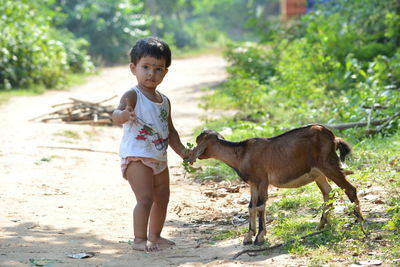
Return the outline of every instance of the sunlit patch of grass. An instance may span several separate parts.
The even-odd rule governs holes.
[[[358,143],[353,145],[353,152],[352,156],[349,161],[352,166],[362,170],[367,167],[371,167],[373,171],[374,170],[381,171],[396,168],[396,164],[398,166],[400,159],[399,153],[398,152],[400,148],[400,132],[390,137],[381,138],[377,137],[373,137],[364,139]]]
[[[307,233],[309,233],[315,230],[316,228],[316,223],[309,222],[300,217],[299,218],[289,217],[291,218],[286,218],[278,219],[278,220],[274,222],[274,226],[273,227],[270,231],[273,235],[280,238],[285,241],[291,240],[292,239],[297,235],[303,235]]]
[[[242,227],[244,228],[230,229],[216,231],[214,232],[212,237],[210,238],[214,241],[217,241],[231,239],[243,236],[244,234],[248,232],[248,228],[246,227]]]
[[[320,194],[322,200],[322,195],[320,190],[318,188],[315,183],[310,183],[306,185],[300,187],[294,188],[284,189],[286,188],[280,189],[280,195],[285,196],[291,197],[292,196],[294,197],[305,194]]]
[[[98,141],[100,140],[99,137],[101,133],[100,132],[98,129],[91,129],[93,130],[88,131],[90,130],[84,131],[84,133],[89,140]]]
[[[78,132],[70,130],[63,130],[65,131],[61,131],[53,134],[56,136],[60,136],[63,137],[70,139],[79,140],[81,138]]]
[[[293,210],[297,210],[295,211],[300,212],[301,209],[307,209],[311,207],[315,207],[315,208],[320,206],[323,204],[321,196],[316,194],[303,194],[305,195],[301,195],[285,197],[279,200],[280,201],[275,201],[268,206],[268,211],[272,213],[276,213],[283,210],[288,211]]]
[[[287,242],[285,248],[290,253],[302,256],[312,257],[315,263],[322,263],[330,261],[344,251],[356,255],[364,253],[367,246],[365,242],[363,234],[357,224],[350,223],[350,219],[340,216],[335,216],[332,221],[331,225],[324,229],[324,231],[313,236],[306,236],[308,235],[317,232],[317,224],[304,220],[304,218],[298,217],[292,213],[291,217],[278,220],[269,231],[274,239],[278,238],[282,242]]]
[[[201,162],[202,167],[201,171],[197,171],[196,173],[196,177],[201,180],[212,180],[216,181],[227,180],[233,180],[238,179],[238,176],[234,170],[225,164],[213,159],[208,159]]]

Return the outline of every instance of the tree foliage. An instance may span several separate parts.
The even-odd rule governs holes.
[[[147,9],[153,17],[153,34],[160,36],[179,49],[204,47],[208,45],[223,42],[228,39],[240,40],[251,39],[255,38],[253,29],[246,27],[247,21],[252,18],[263,19],[267,16],[270,8],[275,13],[280,0],[263,1],[265,0],[222,0],[218,1],[210,0],[190,0],[186,1],[178,0],[147,0]]]
[[[59,28],[66,28],[76,36],[85,39],[90,43],[89,52],[98,64],[108,64],[126,62],[129,49],[137,39],[148,34],[147,28],[148,26],[148,19],[143,10],[144,6],[143,1],[135,0],[87,0],[83,1],[77,0],[56,0],[53,6],[53,8],[64,14],[64,18],[57,22]]]
[[[88,43],[81,39],[75,39],[72,34],[66,31],[58,31],[52,27],[52,18],[58,14],[47,7],[52,1],[4,0],[0,6],[0,27],[1,31],[0,38],[0,88],[5,89],[9,89],[17,87],[28,87],[34,84],[42,84],[46,87],[53,87],[58,85],[64,81],[66,73],[87,71],[91,68],[91,64],[84,50]]]

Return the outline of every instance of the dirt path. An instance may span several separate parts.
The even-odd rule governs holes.
[[[201,185],[184,178],[181,162],[174,152],[170,150],[171,198],[164,235],[174,240],[178,246],[149,254],[132,251],[129,244],[132,239],[132,208],[134,204],[134,197],[128,184],[121,178],[117,153],[121,131],[120,127],[105,127],[56,123],[44,123],[28,121],[32,118],[52,111],[51,105],[67,102],[70,97],[91,101],[103,100],[115,94],[120,95],[135,82],[127,67],[116,67],[103,70],[101,74],[89,78],[86,83],[66,91],[53,91],[37,97],[19,97],[0,107],[0,185],[0,266],[30,266],[30,260],[35,264],[47,263],[53,266],[248,266],[265,266],[281,260],[288,264],[295,261],[287,255],[277,255],[250,257],[245,255],[234,261],[230,260],[235,253],[242,250],[241,239],[213,242],[211,236],[219,229],[231,229],[244,221],[240,216],[247,212],[246,204],[239,204],[237,200],[247,196],[247,188],[240,188],[240,192],[212,198],[206,196],[205,190],[213,186],[223,187],[223,184],[211,185]],[[197,106],[202,87],[210,87],[221,82],[226,76],[224,69],[225,62],[218,56],[204,56],[190,59],[175,60],[160,90],[171,98],[174,122],[184,141],[189,141],[194,128],[200,125],[203,112]],[[87,259],[73,259],[66,257],[64,253],[97,252],[94,257]],[[88,148],[111,153],[98,153],[66,149],[45,148],[50,146]],[[114,99],[111,104],[116,105],[118,99]]]

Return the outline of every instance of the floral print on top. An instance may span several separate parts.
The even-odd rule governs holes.
[[[169,130],[168,122],[170,106],[168,98],[164,95],[160,93],[163,100],[161,103],[153,102],[144,95],[137,86],[132,88],[137,94],[137,101],[134,110],[136,120],[127,122],[123,126],[123,135],[120,146],[120,154],[121,158],[132,157],[141,157],[152,158],[161,161],[167,161],[167,154]]]
[[[168,138],[162,139],[164,138],[161,138],[160,134],[155,131],[149,124],[144,123],[142,128],[140,130],[138,135],[136,135],[136,139],[138,140],[145,141],[151,141],[152,144],[154,144],[155,148],[160,151],[161,151],[167,148],[168,144]],[[162,114],[167,114],[165,110],[163,109],[162,109],[159,117],[160,117],[161,121],[165,122],[167,125],[167,118]],[[142,118],[138,120],[142,122],[143,124],[143,122]]]

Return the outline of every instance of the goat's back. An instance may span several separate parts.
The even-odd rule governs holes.
[[[318,169],[324,164],[328,163],[338,167],[340,166],[339,159],[336,153],[336,137],[330,130],[323,126],[318,124],[313,124],[294,129],[277,136],[269,138],[255,138],[248,140],[247,147],[254,147],[243,157],[243,167],[249,166],[260,176],[267,175],[274,180],[278,180],[283,184],[288,183],[299,178],[305,174],[312,172],[312,169]],[[257,166],[250,166],[257,162]]]
[[[295,158],[302,155],[313,155],[323,153],[334,152],[336,148],[336,136],[328,129],[325,126],[317,124],[313,124],[293,129],[277,136],[263,139],[265,143],[266,149],[271,150],[278,156],[280,155],[289,159],[294,157]]]

